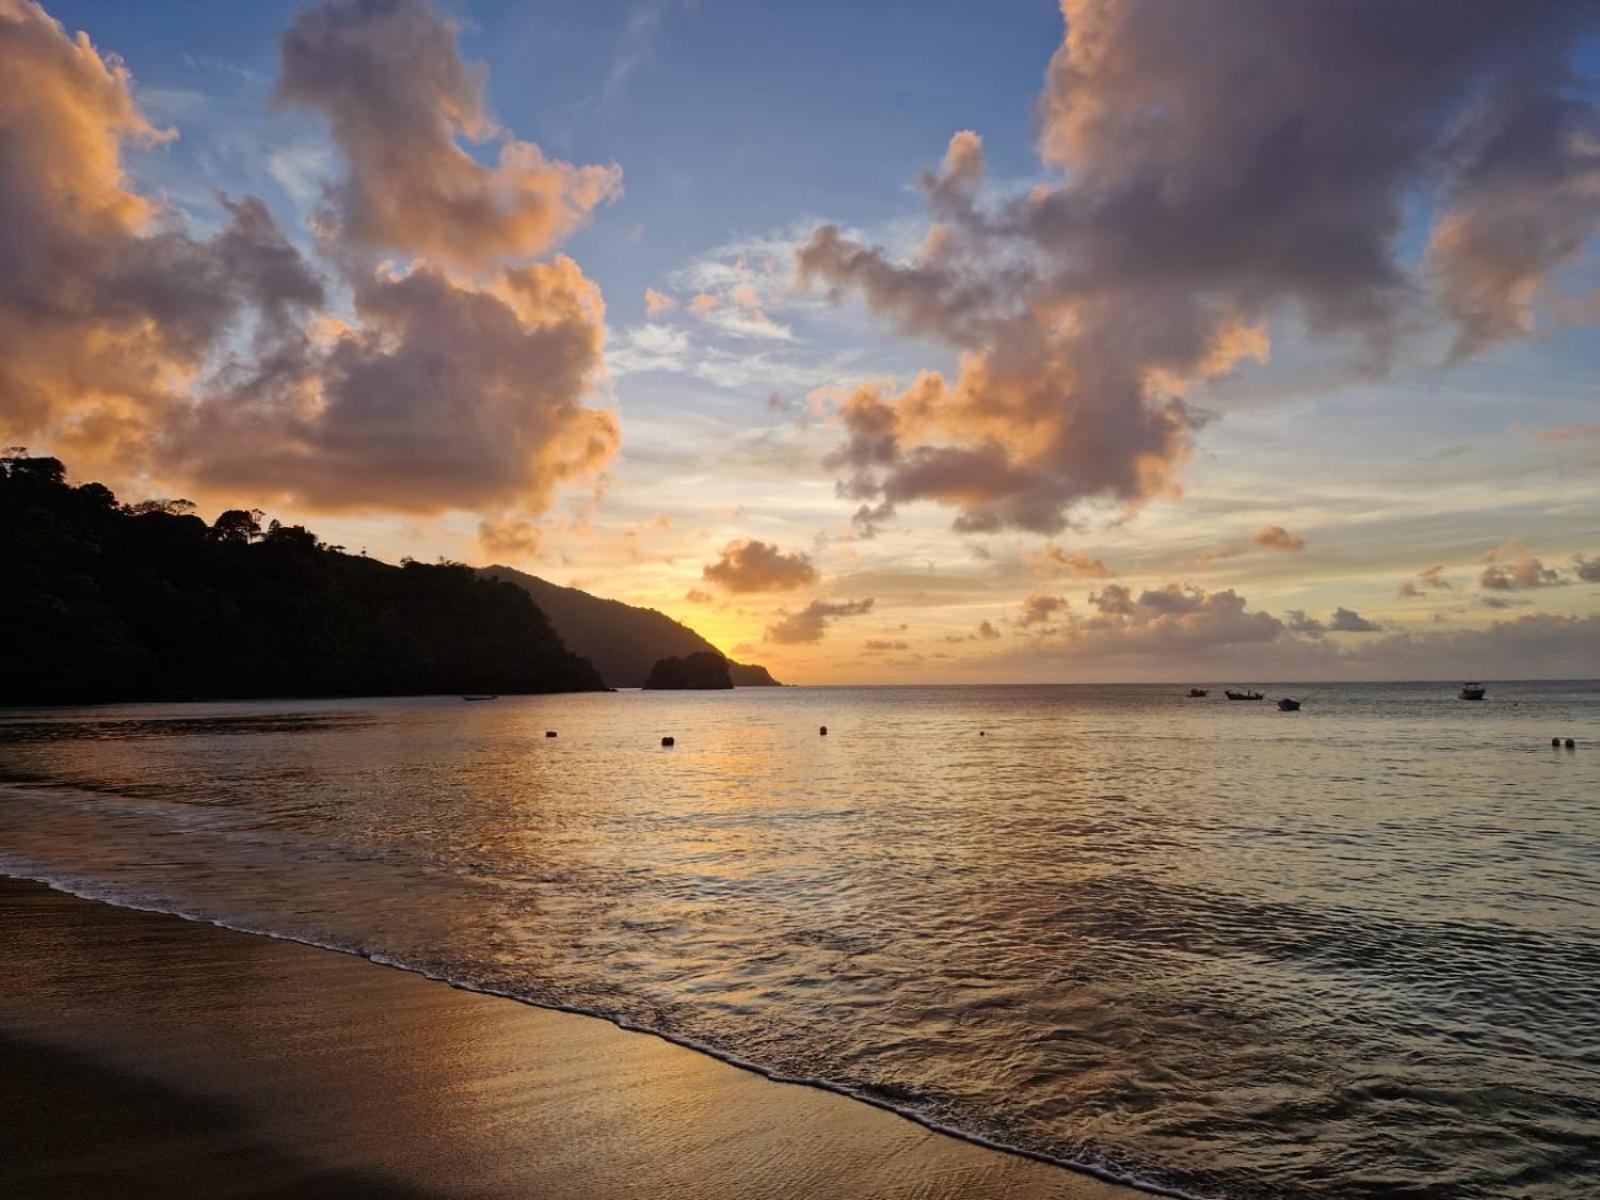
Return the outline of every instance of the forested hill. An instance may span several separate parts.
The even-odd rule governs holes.
[[[638,607],[553,583],[507,566],[482,567],[481,575],[510,582],[524,589],[547,615],[560,636],[572,649],[592,660],[610,686],[641,687],[659,659],[720,651],[694,630],[653,609]],[[765,667],[729,662],[729,669],[735,687],[778,686]]]
[[[6,636],[0,705],[237,697],[550,692],[601,689],[596,668],[569,651],[525,591],[459,565],[387,564],[323,545],[303,526],[259,525],[260,513],[230,510],[208,527],[185,501],[150,501],[126,507],[102,484],[68,485],[58,459],[0,455],[0,627]]]

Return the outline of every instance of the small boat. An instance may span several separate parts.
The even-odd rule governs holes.
[[[1469,682],[1463,684],[1458,694],[1460,699],[1471,701],[1482,701],[1486,694],[1486,688],[1478,682]]]
[[[1263,693],[1253,690],[1238,691],[1231,689],[1225,689],[1226,698],[1232,701],[1258,701],[1264,698]]]
[[[1286,697],[1280,698],[1277,702],[1278,710],[1286,712],[1295,712],[1300,710],[1301,706],[1301,701]]]
[[[1188,698],[1205,698],[1208,694],[1208,689],[1192,687],[1187,692]]]
[[[499,698],[497,694],[464,694],[461,698],[465,701],[470,702],[493,701]]]

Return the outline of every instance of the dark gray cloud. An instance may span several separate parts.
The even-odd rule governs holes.
[[[1356,611],[1342,607],[1337,607],[1329,620],[1327,627],[1330,632],[1359,633],[1373,633],[1381,631],[1381,626],[1363,617]]]
[[[863,600],[838,602],[814,601],[801,610],[792,613],[784,612],[765,631],[764,640],[780,644],[808,644],[821,641],[833,620],[865,614],[873,610],[874,600],[869,598]]]
[[[1284,615],[1285,626],[1288,631],[1295,634],[1310,637],[1319,637],[1327,632],[1327,625],[1319,619],[1310,616],[1303,609],[1288,610]]]
[[[1050,65],[1043,105],[1042,153],[1067,179],[996,203],[982,199],[982,145],[972,132],[957,133],[941,166],[921,180],[933,225],[917,254],[905,261],[824,225],[798,253],[799,277],[838,299],[853,294],[903,332],[944,341],[962,354],[956,378],[927,372],[898,395],[863,387],[843,409],[847,440],[831,459],[847,498],[881,507],[928,499],[955,508],[959,529],[1059,531],[1079,505],[1102,503],[1127,510],[1173,489],[1202,418],[1183,399],[1189,389],[1267,351],[1266,323],[1289,310],[1317,335],[1350,341],[1366,369],[1381,367],[1404,332],[1437,317],[1455,328],[1457,357],[1529,329],[1532,302],[1552,271],[1575,258],[1600,223],[1600,138],[1591,91],[1569,66],[1576,46],[1600,25],[1594,4],[1509,4],[1496,0],[1191,0],[1064,0],[1067,34]],[[1401,234],[1418,195],[1434,199],[1426,270],[1413,276],[1401,262]]]

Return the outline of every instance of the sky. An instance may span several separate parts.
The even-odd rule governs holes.
[[[251,506],[378,558],[496,562],[673,615],[730,653],[796,683],[1572,677],[1600,674],[1600,279],[1592,253],[1600,223],[1600,8],[1584,3],[1338,0],[1097,0],[779,5],[725,0],[541,3],[476,0],[321,0],[224,6],[198,0],[0,0],[0,436],[133,498],[186,496],[205,514]]]

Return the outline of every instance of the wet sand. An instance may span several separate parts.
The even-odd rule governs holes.
[[[85,901],[0,876],[0,1195],[8,1197],[344,1197],[735,1198],[846,1197],[1132,1199],[1140,1193],[933,1132],[894,1114],[819,1089],[779,1084],[693,1051],[598,1020],[471,993],[333,952]]]

